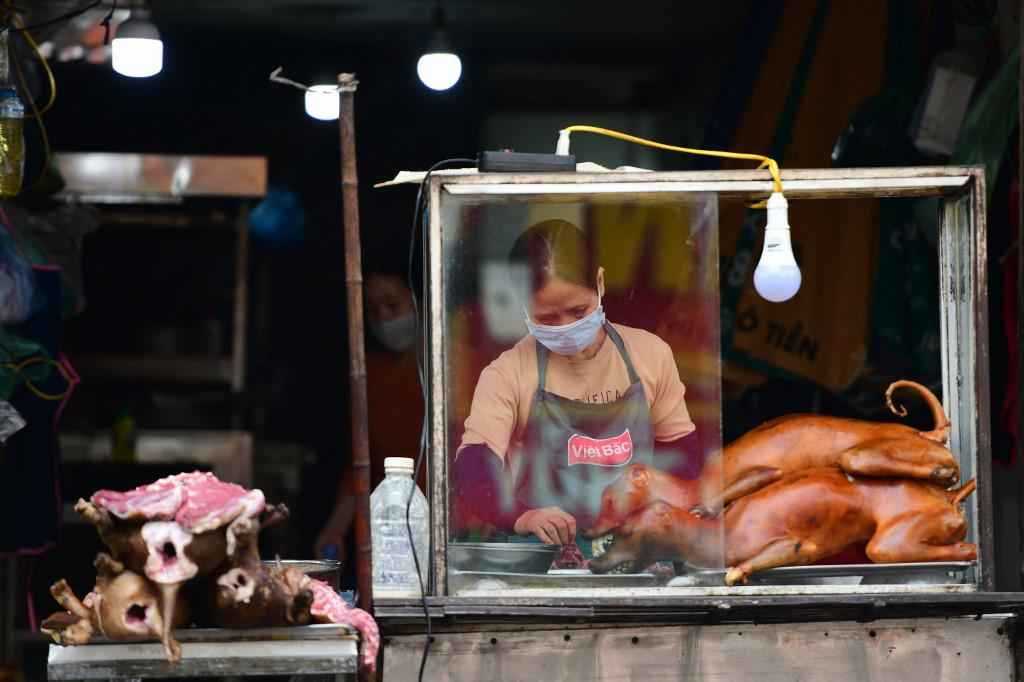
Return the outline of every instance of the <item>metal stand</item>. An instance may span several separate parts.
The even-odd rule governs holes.
[[[356,635],[344,625],[315,625],[289,628],[272,628],[243,631],[208,629],[184,630],[175,634],[182,646],[182,660],[177,663],[168,663],[161,644],[156,642],[129,643],[100,640],[87,645],[66,647],[50,645],[47,676],[49,680],[113,680],[133,682],[151,678],[241,677],[271,675],[301,676],[305,681],[317,676],[341,680],[355,680],[358,656]]]

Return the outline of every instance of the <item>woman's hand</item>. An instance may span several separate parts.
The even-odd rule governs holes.
[[[354,513],[354,498],[349,496],[341,496],[337,502],[327,522],[318,535],[315,545],[316,556],[323,558],[325,548],[334,545],[337,550],[337,557],[332,557],[344,562],[346,549],[345,538],[352,524]]]
[[[527,511],[517,519],[514,525],[515,532],[520,535],[534,535],[543,542],[548,544],[567,545],[574,542],[577,528],[575,518],[558,507],[547,507]]]
[[[334,547],[335,551],[334,556],[328,557],[344,562],[346,558],[346,546],[345,537],[348,530],[328,524],[320,531],[317,537],[315,545],[315,553],[318,558],[328,558],[325,550],[329,547]]]

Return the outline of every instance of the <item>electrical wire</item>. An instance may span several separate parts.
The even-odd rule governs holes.
[[[426,636],[417,679],[422,682],[432,638],[431,622],[424,583],[414,541],[410,518],[411,505],[427,448],[427,423],[428,415],[427,406],[428,394],[423,355],[426,334],[421,334],[422,343],[417,344],[416,351],[417,370],[424,406],[424,411],[421,425],[420,444],[414,469],[413,480],[406,506],[406,526],[421,591],[421,600],[426,626]],[[415,247],[421,220],[425,221],[429,211],[424,210],[424,200],[423,189],[428,184],[431,174],[443,166],[455,163],[476,165],[476,160],[467,158],[450,158],[436,163],[427,170],[419,186],[417,194],[411,231],[407,267],[407,277],[416,319],[421,325],[420,309],[413,276],[413,270]]]
[[[563,133],[588,132],[659,149],[695,155],[744,160],[759,161],[758,169],[767,168],[772,178],[775,192],[782,193],[782,185],[778,163],[773,159],[764,155],[722,151],[698,149],[665,144],[625,133],[595,126],[585,125],[571,125],[559,131]],[[766,202],[759,202],[751,206],[755,208],[762,208],[766,206]]]
[[[48,401],[56,401],[61,400],[69,394],[70,386],[74,383],[65,368],[59,363],[45,356],[32,356],[17,363],[8,362],[3,364],[4,368],[13,370],[17,374],[22,373],[25,368],[31,365],[43,363],[55,367],[68,384],[69,388],[58,394],[50,394],[43,391],[35,386],[30,379],[25,379],[25,385],[33,394],[42,399]]]
[[[52,150],[45,124],[42,118],[42,112],[38,109],[34,99],[30,92],[19,61],[15,60],[15,70],[22,88],[25,94],[38,126],[44,149],[44,160],[38,176],[30,186],[32,188],[38,186],[45,176],[52,158]],[[55,90],[52,91],[55,95]]]
[[[15,17],[14,21],[19,27],[22,33],[22,36],[29,45],[39,61],[43,68],[47,78],[50,96],[46,104],[31,116],[35,118],[39,118],[50,110],[53,106],[55,102],[57,94],[56,80],[48,61],[43,55],[37,42],[28,30],[24,29],[24,25],[20,18]],[[26,87],[26,93],[31,99],[31,96]],[[17,68],[19,65],[16,59],[15,63]],[[22,80],[23,88],[25,88],[23,77]],[[11,0],[7,0],[8,7]]]

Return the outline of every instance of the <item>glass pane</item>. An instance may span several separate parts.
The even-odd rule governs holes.
[[[930,199],[791,201],[789,214],[794,248],[804,281],[797,296],[782,304],[766,302],[749,282],[763,242],[763,219],[744,223],[745,207],[735,203],[721,206],[722,262],[743,265],[723,269],[723,362],[724,484],[732,504],[724,512],[729,565],[742,567],[750,585],[812,585],[821,590],[876,590],[879,585],[913,585],[923,590],[971,582],[976,538],[970,520],[978,498],[966,484],[974,475],[974,450],[957,439],[956,399],[949,400],[951,385],[943,383],[943,349],[967,362],[971,352],[967,330],[943,329],[940,320],[956,306],[940,294],[938,201]]]
[[[698,567],[719,570],[723,567],[721,521],[702,512],[701,499],[722,489],[716,476],[701,477],[706,459],[722,446],[718,215],[716,195],[662,191],[648,191],[541,194],[442,194],[440,210],[444,315],[444,361],[449,483],[448,587],[451,595],[491,590],[662,586]]]

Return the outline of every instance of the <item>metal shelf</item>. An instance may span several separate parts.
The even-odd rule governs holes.
[[[100,636],[88,645],[67,647],[50,645],[47,675],[49,680],[133,680],[147,678],[245,676],[252,675],[354,675],[357,667],[357,637],[348,627],[337,625],[312,625],[299,627],[244,630],[203,629],[176,631],[175,635],[182,645],[182,659],[177,663],[167,662],[162,644],[146,642],[134,643],[105,641]]]

